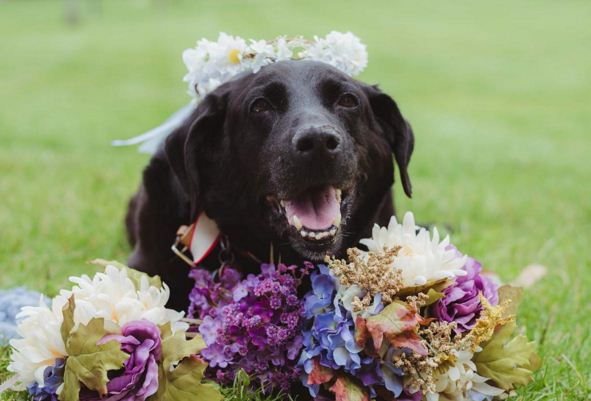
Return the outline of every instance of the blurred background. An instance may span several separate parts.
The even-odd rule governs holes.
[[[220,31],[248,38],[272,38],[278,35],[324,35],[332,30],[353,31],[368,45],[369,66],[359,79],[377,84],[394,97],[414,128],[416,145],[410,169],[414,190],[413,200],[406,199],[397,184],[394,190],[399,214],[412,209],[421,221],[452,227],[452,239],[459,248],[477,258],[509,283],[529,264],[546,265],[549,275],[527,290],[520,319],[530,336],[540,342],[544,364],[535,381],[517,397],[526,400],[586,400],[590,392],[591,276],[591,1],[518,1],[478,2],[313,1],[49,0],[0,0],[0,289],[23,285],[51,295],[66,284],[68,275],[93,271],[85,262],[96,257],[125,260],[128,253],[122,222],[128,198],[136,189],[148,157],[131,148],[111,148],[110,141],[136,135],[155,126],[188,102],[181,53],[202,37],[216,39]]]

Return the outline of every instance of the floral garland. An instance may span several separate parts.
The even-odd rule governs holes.
[[[237,270],[227,266],[215,274],[197,268],[190,272],[196,283],[190,295],[189,319],[165,307],[169,289],[158,280],[114,262],[97,262],[105,266],[105,273],[72,278],[74,288],[61,291],[49,306],[25,307],[20,314],[19,339],[12,340],[13,352],[9,369],[15,373],[16,389],[26,390],[34,401],[115,400],[143,401],[220,400],[222,390],[244,374],[252,378],[250,383],[268,393],[287,393],[302,384],[313,398],[343,401],[387,400],[480,401],[506,397],[515,389],[528,383],[539,363],[534,344],[517,332],[515,320],[520,291],[510,286],[501,286],[483,273],[480,263],[460,252],[445,239],[416,226],[413,215],[408,213],[401,224],[393,217],[388,227],[375,227],[372,237],[361,241],[367,249],[350,248],[346,261],[328,257],[325,264],[314,266],[261,265],[261,273],[242,278]]]
[[[195,48],[188,49],[183,52],[183,60],[188,71],[184,78],[188,85],[188,93],[198,101],[221,84],[230,80],[239,74],[247,72],[256,73],[263,67],[272,63],[287,60],[299,60],[304,59],[320,61],[329,64],[351,76],[357,75],[363,71],[367,64],[367,54],[365,46],[358,37],[349,32],[343,33],[334,31],[322,38],[316,37],[311,41],[307,40],[302,37],[288,38],[282,36],[270,41],[252,39],[248,42],[243,38],[220,33],[217,41],[210,41],[204,38],[198,41]]]

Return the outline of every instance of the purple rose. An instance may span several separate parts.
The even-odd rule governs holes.
[[[161,350],[160,329],[154,324],[144,319],[127,323],[122,329],[122,335],[107,335],[100,342],[105,343],[116,339],[121,345],[121,350],[130,355],[123,368],[118,375],[111,377],[107,385],[108,393],[105,397],[99,397],[97,393],[83,390],[80,395],[80,401],[144,401],[158,390],[158,361],[161,356]]]
[[[479,294],[481,294],[493,305],[498,305],[498,289],[496,284],[490,279],[485,276],[481,275],[481,264],[473,258],[468,257],[463,268],[468,274],[464,276],[456,277],[454,284],[448,287],[443,291],[444,297],[437,301],[432,308],[432,312],[437,319],[448,322],[455,322],[457,325],[456,332],[461,333],[468,331],[473,328],[482,310],[482,306]]]

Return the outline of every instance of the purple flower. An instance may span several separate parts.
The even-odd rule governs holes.
[[[41,388],[37,382],[27,387],[27,390],[33,401],[58,401],[57,390],[63,382],[63,376],[65,368],[65,359],[57,359],[53,366],[48,366],[44,371],[44,384]]]
[[[481,274],[481,264],[473,258],[468,257],[466,262],[463,268],[468,274],[464,276],[457,277],[454,283],[443,291],[444,297],[437,301],[432,308],[433,315],[438,319],[448,322],[454,322],[458,325],[456,331],[461,334],[473,328],[482,310],[482,306],[479,293],[481,294],[493,305],[498,305],[498,289],[496,284],[492,280]]]
[[[192,317],[203,319],[211,312],[213,308],[229,303],[233,301],[233,297],[240,293],[236,287],[240,281],[240,275],[236,270],[229,268],[225,268],[221,270],[218,281],[214,281],[211,273],[203,269],[192,269],[188,277],[195,279],[195,284],[189,296],[190,304],[188,314]]]
[[[261,265],[261,274],[249,276],[240,282],[237,271],[226,267],[216,281],[210,273],[203,270],[190,275],[197,281],[191,295],[191,314],[202,317],[203,321],[199,328],[207,347],[201,351],[201,355],[209,364],[207,375],[224,384],[231,384],[237,372],[241,369],[251,376],[267,390],[288,390],[301,374],[296,362],[304,341],[301,335],[301,327],[303,316],[303,306],[296,294],[301,281],[297,273],[305,274],[313,267],[308,264],[302,269],[298,269],[294,266]]]
[[[144,319],[127,323],[122,329],[122,335],[107,335],[100,341],[104,343],[113,340],[119,341],[122,350],[130,355],[123,368],[116,376],[110,377],[107,385],[108,393],[105,397],[99,397],[97,393],[82,389],[80,396],[80,401],[144,401],[158,390],[158,362],[161,356],[161,344],[159,327]]]

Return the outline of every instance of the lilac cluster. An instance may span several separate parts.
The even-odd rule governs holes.
[[[433,315],[439,320],[450,322],[455,322],[457,325],[456,332],[463,333],[473,328],[482,310],[482,306],[480,294],[486,298],[491,305],[498,305],[498,286],[489,278],[481,274],[481,264],[475,259],[468,257],[466,262],[462,269],[467,271],[467,275],[457,277],[452,285],[443,290],[444,297],[439,300],[433,305],[432,310]]]
[[[57,359],[53,366],[48,366],[44,371],[44,382],[42,388],[37,382],[27,387],[27,390],[30,396],[33,401],[58,401],[57,389],[63,384],[63,376],[65,368],[65,359]]]
[[[189,295],[190,304],[188,314],[190,317],[202,319],[209,315],[216,316],[219,308],[233,302],[233,296],[232,289],[236,287],[240,282],[241,278],[239,272],[231,268],[222,268],[214,281],[213,273],[203,269],[192,269],[189,275],[195,282],[194,286]]]
[[[302,334],[303,306],[297,295],[301,274],[306,274],[314,266],[307,264],[302,270],[292,266],[262,265],[260,275],[250,275],[242,281],[238,281],[238,273],[230,268],[224,268],[216,281],[211,274],[203,270],[191,274],[196,280],[196,286],[191,295],[191,314],[203,318],[199,330],[207,346],[200,354],[209,364],[207,374],[222,384],[230,384],[240,368],[253,377],[268,390],[281,390],[286,391],[301,374],[296,362],[303,344]]]

